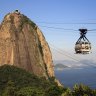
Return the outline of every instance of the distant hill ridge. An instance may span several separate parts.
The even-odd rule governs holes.
[[[61,69],[66,68],[67,68],[69,67],[61,63],[57,63],[56,65],[55,63],[55,68],[63,68]]]

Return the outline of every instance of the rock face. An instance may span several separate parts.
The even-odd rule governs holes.
[[[32,72],[38,76],[42,77],[43,76],[47,77],[45,78],[53,77],[54,75],[53,65],[51,52],[47,42],[46,41],[42,33],[36,24],[31,21],[30,20],[30,19],[23,15],[18,12],[12,12],[14,13],[10,13],[5,16],[3,21],[0,26],[0,66],[4,65],[5,64],[13,65],[18,67],[26,69],[28,71]]]

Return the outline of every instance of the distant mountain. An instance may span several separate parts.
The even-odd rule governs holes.
[[[79,63],[81,62],[76,62],[72,60],[55,60],[54,63],[54,65],[58,64],[62,64],[66,66],[71,68],[81,66],[83,66]]]
[[[75,68],[86,67],[96,67],[96,61],[91,60],[90,58],[90,60],[86,59],[82,60],[81,60],[77,62],[78,61],[68,60],[56,60],[54,61],[54,65],[58,64],[62,64],[71,68]]]
[[[54,66],[56,70],[64,70],[62,69],[67,68],[69,67],[60,63],[57,64],[54,65],[56,66]]]

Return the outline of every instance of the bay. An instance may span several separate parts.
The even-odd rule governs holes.
[[[81,83],[85,85],[87,85],[91,88],[96,89],[96,68],[92,68],[88,67],[90,68],[65,68],[65,69],[61,71],[59,70],[55,70],[55,75],[58,80],[66,87],[70,87],[71,88],[76,84],[81,84]]]

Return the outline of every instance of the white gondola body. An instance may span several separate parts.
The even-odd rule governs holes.
[[[91,50],[91,43],[87,42],[82,42],[84,41],[77,43],[75,45],[75,51],[78,55],[78,53],[85,54],[89,54]]]

